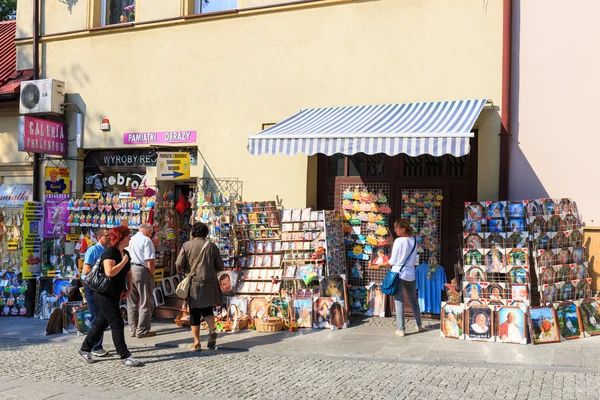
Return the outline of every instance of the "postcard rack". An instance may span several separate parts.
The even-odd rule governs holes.
[[[259,202],[236,202],[236,223],[234,227],[235,237],[234,244],[237,256],[237,265],[239,272],[237,283],[235,287],[235,294],[259,296],[266,296],[279,293],[281,284],[280,280],[283,272],[282,263],[282,248],[279,215],[275,201],[263,201]]]

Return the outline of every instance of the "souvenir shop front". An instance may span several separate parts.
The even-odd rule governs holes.
[[[374,246],[382,245],[385,234],[377,223],[382,210],[386,225],[401,217],[410,219],[415,228],[420,245],[419,260],[423,274],[435,288],[438,300],[445,281],[455,277],[454,266],[458,260],[456,248],[460,247],[464,202],[478,198],[478,160],[479,132],[473,127],[485,105],[485,100],[408,104],[398,105],[304,110],[292,117],[268,129],[249,138],[249,151],[253,154],[300,154],[316,155],[318,164],[317,185],[317,209],[340,209],[350,226],[345,233],[345,243],[354,245],[346,253],[348,279],[351,284],[363,286],[381,282],[386,272],[370,265]],[[433,314],[440,314],[439,301],[428,301],[424,311]],[[394,310],[392,301],[389,309]]]
[[[197,149],[192,147],[188,148],[183,147],[163,149],[155,147],[151,149],[94,150],[87,152],[84,164],[84,183],[83,190],[87,197],[96,197],[87,201],[89,207],[95,207],[96,211],[88,209],[86,212],[81,206],[75,208],[71,214],[72,223],[87,231],[100,227],[110,228],[125,223],[135,232],[140,225],[147,222],[153,224],[155,229],[154,241],[157,251],[156,279],[160,281],[164,276],[169,276],[175,274],[174,265],[176,255],[182,244],[189,239],[192,206],[191,201],[197,183],[195,178],[178,180],[156,177],[157,159],[161,151],[189,153],[191,167],[197,164]],[[86,203],[85,199],[75,196],[73,200]],[[77,208],[81,209],[78,216]],[[85,222],[81,224],[82,217]]]

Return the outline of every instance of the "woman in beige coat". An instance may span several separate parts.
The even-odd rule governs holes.
[[[183,245],[176,261],[177,272],[191,274],[190,294],[188,300],[190,311],[190,324],[194,339],[191,349],[197,351],[201,351],[200,336],[200,329],[201,317],[203,316],[209,328],[208,348],[214,348],[216,344],[215,318],[213,314],[213,307],[222,302],[222,293],[218,284],[217,273],[224,270],[224,265],[218,247],[207,239],[209,229],[204,223],[195,223],[191,230],[192,239]]]

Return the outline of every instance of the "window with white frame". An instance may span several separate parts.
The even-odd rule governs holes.
[[[101,5],[101,26],[104,26],[122,23],[135,22],[135,0],[102,0]]]
[[[234,10],[238,8],[238,0],[195,0],[195,14],[199,14],[230,10]]]

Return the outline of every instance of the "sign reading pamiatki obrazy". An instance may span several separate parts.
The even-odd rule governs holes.
[[[146,145],[157,144],[182,143],[196,143],[196,131],[172,131],[170,132],[151,132],[129,133],[124,133],[124,144],[129,145],[135,145],[142,144]]]

